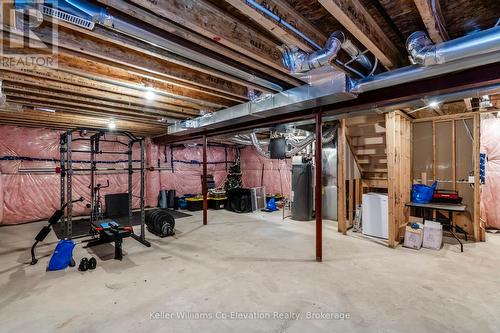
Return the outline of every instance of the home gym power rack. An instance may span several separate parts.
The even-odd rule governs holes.
[[[63,133],[60,137],[60,204],[62,209],[66,205],[66,213],[62,218],[62,223],[64,223],[64,239],[73,239],[72,230],[72,178],[75,172],[90,172],[90,194],[91,198],[90,202],[94,204],[94,191],[97,167],[96,155],[108,154],[127,155],[128,169],[128,205],[129,203],[128,219],[129,225],[132,225],[133,173],[139,170],[140,174],[140,235],[138,235],[133,232],[130,236],[147,247],[151,246],[150,242],[145,239],[145,204],[144,200],[145,190],[145,143],[143,137],[138,137],[127,131],[121,131],[79,127]],[[81,168],[73,169],[72,153],[87,153],[90,157],[90,168]],[[127,147],[127,151],[104,151],[100,149],[100,142],[116,143]],[[140,145],[140,168],[133,167],[132,151],[135,144]],[[73,149],[72,144],[76,141],[89,141],[89,150],[79,149]],[[118,137],[124,137],[129,141],[126,143],[116,139]],[[106,139],[106,134],[115,137],[115,140]],[[79,133],[78,138],[73,134]]]

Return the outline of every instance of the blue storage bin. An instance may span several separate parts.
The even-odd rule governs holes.
[[[421,184],[413,184],[412,187],[412,193],[411,198],[412,202],[419,203],[429,203],[432,199],[435,190],[437,186],[437,182],[435,181],[432,186],[429,186]]]

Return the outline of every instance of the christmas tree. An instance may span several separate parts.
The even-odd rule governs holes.
[[[225,191],[227,192],[232,189],[238,188],[242,188],[243,184],[242,183],[242,179],[240,165],[238,160],[236,163],[229,168],[229,172],[226,180],[224,186]]]

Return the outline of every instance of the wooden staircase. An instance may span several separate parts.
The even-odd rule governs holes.
[[[410,199],[411,177],[411,125],[409,117],[400,111],[396,111],[381,115],[376,114],[345,119],[341,120],[338,138],[338,180],[339,194],[338,203],[339,219],[338,230],[346,235],[346,230],[353,225],[356,208],[362,201],[362,194],[369,192],[386,192],[388,196],[388,246],[395,247],[401,240],[408,220],[409,210],[405,205]],[[352,173],[347,174],[347,166],[354,160],[360,172],[360,179],[353,179]]]
[[[385,119],[384,115],[372,115],[368,116],[361,116],[345,120],[346,141],[360,171],[363,182],[363,187],[380,188],[387,188],[388,171],[387,164],[386,132]]]

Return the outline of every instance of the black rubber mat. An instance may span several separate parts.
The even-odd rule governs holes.
[[[90,218],[79,219],[77,218],[72,221],[72,233],[74,238],[81,236],[85,236],[89,234],[90,228]],[[183,212],[170,209],[162,209],[167,211],[176,219],[192,216],[191,215]],[[59,239],[62,239],[64,232],[64,224],[59,224],[54,226],[54,231]],[[132,222],[131,225],[134,226],[140,225],[140,212],[133,212]],[[122,225],[129,225],[128,221],[128,217],[118,217],[112,219]]]

